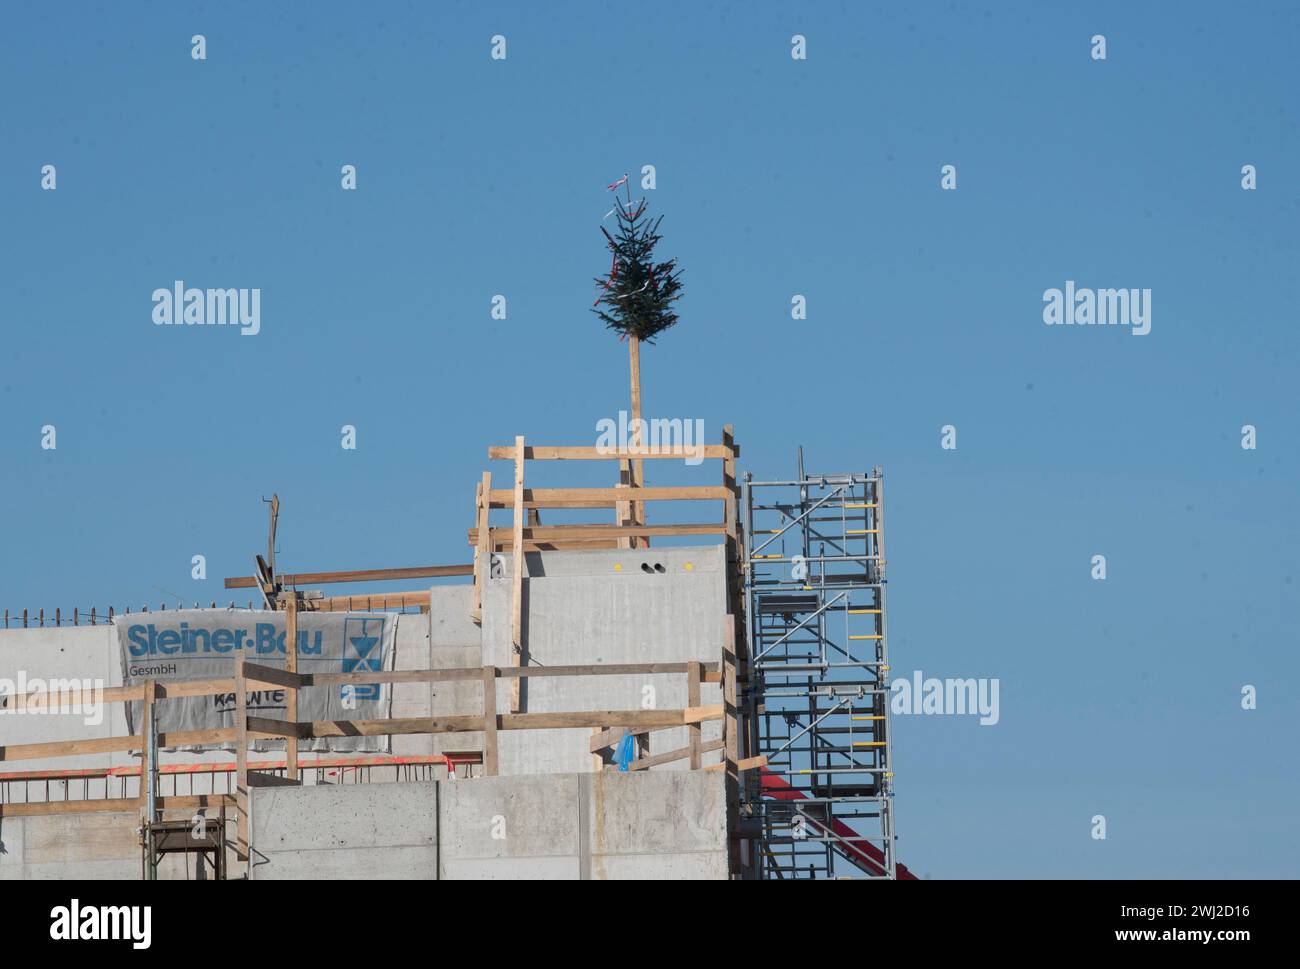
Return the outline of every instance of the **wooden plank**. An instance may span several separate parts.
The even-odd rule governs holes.
[[[0,818],[93,813],[112,813],[116,812],[135,813],[139,810],[139,798],[118,798],[45,802],[8,803],[0,804]]]
[[[689,707],[683,711],[683,722],[687,724],[697,724],[707,720],[723,720],[725,704],[710,705]]]
[[[595,753],[617,744],[626,732],[626,728],[606,728],[594,730],[589,742],[589,752]]]
[[[39,759],[141,750],[144,740],[142,734],[116,737],[34,743],[18,745],[0,746],[0,761],[9,761]],[[234,735],[234,728],[216,728],[206,730],[159,733],[159,747],[171,747],[230,742]]]
[[[642,423],[640,353],[640,338],[629,334],[628,340],[630,375],[631,381],[632,451],[639,452],[642,448]],[[639,489],[645,486],[644,467],[642,457],[635,457],[630,464],[629,484],[634,488]],[[635,501],[631,504],[629,524],[636,525],[645,523],[645,504],[639,501]],[[649,541],[638,537],[631,540],[631,548],[648,547]]]
[[[491,490],[491,472],[483,472],[476,493],[476,541],[472,542],[476,547],[474,562],[475,566],[474,578],[475,584],[473,613],[472,617],[475,622],[481,623],[481,607],[483,582],[485,571],[490,569],[491,548],[489,544],[490,529],[488,496]]]
[[[686,710],[654,710],[613,711],[605,710],[550,713],[530,713],[501,716],[501,729],[510,730],[586,728],[597,726],[624,726],[635,732],[686,725]],[[706,712],[710,708],[697,708],[693,715],[705,720],[721,719],[721,712],[714,716]]]
[[[740,806],[740,773],[738,762],[740,758],[736,666],[736,635],[735,616],[728,612],[724,627],[722,682],[724,715],[723,722],[724,760],[712,769],[725,770],[726,778],[724,784],[729,818],[738,818]],[[742,869],[742,858],[739,839],[728,838],[729,868],[732,873],[739,873]]]
[[[607,549],[620,547],[619,540],[615,539],[608,540],[560,540],[538,541],[525,540],[523,544],[523,552],[528,552],[581,549]],[[503,542],[490,542],[493,551],[504,552],[512,550],[512,541],[508,540]]]
[[[721,719],[722,714],[718,707],[701,707],[691,711],[691,720],[687,720],[687,710],[588,711],[506,714],[498,714],[498,730],[571,729],[611,725],[639,731],[682,726],[690,722]],[[483,731],[484,726],[482,714],[442,717],[336,721],[316,721],[303,724],[307,737],[408,735]]]
[[[606,507],[625,498],[627,489],[613,487],[609,488],[546,488],[524,489],[523,502],[525,507],[579,507],[597,508]],[[640,488],[637,492],[637,501],[726,500],[733,493],[724,486],[673,486]],[[492,489],[489,493],[491,508],[513,507],[515,497],[513,492],[501,489]]]
[[[512,666],[517,667],[527,666],[522,622],[523,578],[525,566],[523,543],[523,531],[525,522],[524,491],[525,445],[523,436],[515,436],[516,455],[513,493],[512,602]],[[513,713],[519,713],[522,707],[522,680],[516,679],[511,682],[509,710]]]
[[[100,702],[135,702],[142,701],[144,697],[144,685],[105,688],[92,694],[88,691],[79,690],[71,691],[34,691],[23,694],[14,694],[10,699],[14,711],[32,710],[52,710],[64,705],[82,705],[88,698]],[[161,696],[161,689],[156,695]]]
[[[616,527],[622,529],[629,528],[635,524],[632,510],[633,506],[630,500],[621,500],[616,503],[615,510],[615,517]],[[630,460],[624,459],[619,462],[619,484],[621,488],[630,489],[633,482],[633,470]],[[636,541],[635,536],[625,534],[617,539],[617,547],[623,549],[630,549],[634,546]]]
[[[739,773],[764,767],[768,762],[765,754],[739,760],[735,764],[735,771]],[[725,761],[718,764],[703,768],[704,771],[713,772],[720,772],[730,767],[729,762]]]
[[[298,714],[298,688],[300,681],[297,671],[298,637],[298,617],[297,596],[294,592],[286,603],[286,664],[284,672],[295,681],[288,685],[288,692],[286,698],[286,718],[294,728],[294,733],[286,738],[286,778],[293,784],[299,783],[299,748],[297,724]]]
[[[278,739],[282,738],[296,740],[304,736],[304,729],[300,722],[252,716],[248,716],[247,721],[247,734],[258,739]],[[286,757],[286,772],[288,769],[288,761]]]
[[[103,813],[136,813],[139,808],[139,799],[132,797],[0,804],[0,818]],[[191,809],[201,807],[229,806],[235,803],[234,796],[223,794],[159,797],[156,802],[160,811]]]
[[[628,451],[604,449],[593,446],[526,446],[524,457],[528,460],[621,460],[633,457],[640,459],[682,459],[684,455],[659,452],[634,455]],[[516,451],[513,445],[488,447],[489,460],[515,460]],[[704,445],[703,458],[718,459],[727,457],[730,451],[723,445]]]
[[[688,707],[696,707],[700,705],[701,695],[702,664],[697,661],[688,662],[688,674],[687,703]],[[701,748],[702,732],[700,724],[696,723],[688,727],[688,736],[689,742],[687,750],[690,761],[689,769],[696,770],[701,767]]]
[[[278,581],[286,585],[316,585],[423,578],[437,578],[459,576],[469,576],[473,574],[473,564],[466,565],[434,566],[317,572],[305,572],[278,576]],[[251,576],[225,578],[223,586],[228,589],[241,588],[257,588],[258,578]]]
[[[313,611],[379,611],[384,609],[418,607],[426,608],[430,606],[431,593],[427,590],[404,592],[392,592],[347,596],[328,597],[308,602]]]
[[[156,693],[153,679],[148,679],[143,684],[143,695],[139,728],[144,740],[141,745],[141,777],[138,798],[140,815],[150,822],[157,820],[148,814],[149,791],[154,779],[151,770],[151,753],[149,741],[150,733],[150,724],[154,717],[154,709]]]
[[[496,698],[496,667],[486,666],[482,668],[483,700],[483,720],[484,746],[483,763],[485,776],[496,776],[498,772],[497,707]]]
[[[242,652],[235,657],[235,702],[236,805],[237,827],[235,850],[238,860],[248,862],[250,858],[250,820],[249,813],[250,801],[248,769],[248,751],[246,686],[244,676],[245,657]]]
[[[715,523],[691,523],[652,525],[638,524],[628,525],[582,524],[524,527],[523,540],[536,542],[609,539],[623,539],[636,536],[670,536],[727,535],[727,526],[725,522]],[[506,541],[512,530],[502,527],[492,527],[490,531],[490,542]],[[467,531],[469,545],[476,545],[481,538],[478,528],[472,528]]]
[[[467,669],[454,669],[393,671],[371,671],[356,673],[330,673],[300,674],[304,687],[343,685],[350,684],[438,682],[477,679],[481,676],[478,668]],[[688,664],[684,662],[671,663],[563,665],[559,666],[512,668],[498,668],[498,677],[503,678],[569,676],[679,674],[688,672]],[[702,663],[703,682],[721,682],[720,663]]]
[[[294,689],[302,687],[304,678],[294,670],[275,668],[251,662],[245,662],[245,687],[254,688],[261,686],[277,689],[284,687]],[[294,618],[290,619],[290,609],[286,607],[286,651],[291,622],[295,633],[297,624],[295,608],[292,613]],[[286,652],[286,662],[290,658]],[[296,658],[293,665],[296,667]]]
[[[162,797],[157,799],[159,806],[161,810],[191,809],[205,807],[235,806],[236,800],[234,796],[229,794],[202,794],[198,795],[186,795]]]
[[[692,749],[690,746],[632,761],[628,766],[629,771],[643,770],[684,759],[692,756]],[[721,749],[724,744],[720,739],[702,744],[697,752],[701,754]]]

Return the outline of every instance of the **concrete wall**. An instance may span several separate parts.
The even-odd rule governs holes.
[[[719,773],[645,772],[490,778],[395,785],[256,789],[253,802],[252,836],[257,862],[252,871],[255,880],[364,878],[493,880],[498,879],[723,879],[727,876],[724,787]]]
[[[529,553],[525,556],[524,633],[530,663],[544,665],[719,661],[725,630],[726,598],[724,553],[721,546],[659,549]],[[666,675],[533,678],[524,683],[524,712],[582,711],[606,709],[681,708],[687,705],[685,674]],[[502,775],[593,771],[589,749],[590,729],[499,733],[500,771]],[[487,580],[484,587],[482,635],[484,662],[505,667],[513,664],[511,556],[505,555],[501,578]],[[680,749],[689,743],[685,727],[653,733],[651,753]],[[704,684],[701,704],[721,703],[720,686]],[[710,721],[701,729],[704,741],[720,738],[720,723]],[[498,688],[498,711],[508,712],[509,688]],[[686,770],[687,762],[681,761],[661,769]],[[720,755],[712,753],[703,762],[715,763]]]

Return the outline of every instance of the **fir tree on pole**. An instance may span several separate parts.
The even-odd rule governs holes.
[[[606,188],[616,193],[620,186],[625,186],[626,200],[616,199],[612,213],[616,218],[615,232],[600,227],[612,256],[608,276],[594,280],[600,291],[592,309],[606,326],[628,341],[631,384],[631,410],[634,447],[640,447],[641,415],[640,342],[653,343],[658,335],[677,323],[678,317],[672,305],[682,295],[681,272],[674,259],[655,263],[654,248],[661,239],[659,227],[663,217],[649,219],[645,199],[632,201],[627,174]],[[643,461],[622,461],[624,482],[635,488],[643,485]],[[644,524],[643,502],[633,502],[630,511],[630,523]],[[632,540],[631,547],[649,542]]]

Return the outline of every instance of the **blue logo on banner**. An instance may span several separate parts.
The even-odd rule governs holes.
[[[376,671],[382,671],[382,656],[383,618],[368,619],[349,618],[345,620],[342,672],[346,673]],[[380,700],[382,684],[352,685],[354,700]]]

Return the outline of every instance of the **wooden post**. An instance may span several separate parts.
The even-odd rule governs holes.
[[[484,747],[483,764],[485,776],[497,776],[499,767],[497,724],[496,685],[497,668],[485,665],[482,670],[484,727]]]
[[[138,727],[142,738],[141,751],[141,772],[138,798],[140,814],[151,824],[155,819],[147,814],[149,785],[152,779],[151,775],[153,770],[150,725],[153,718],[156,695],[156,683],[152,678],[143,683],[143,700],[141,708],[141,718]]]
[[[512,610],[512,664],[517,667],[525,665],[525,651],[522,608],[524,567],[523,532],[525,515],[524,494],[525,440],[523,436],[515,436],[515,463],[513,515],[512,566],[513,571]],[[510,692],[510,711],[515,714],[522,711],[522,677],[516,677],[512,680]]]
[[[735,615],[728,614],[725,623],[721,676],[723,691],[723,722],[725,786],[729,823],[739,824],[740,789],[739,782],[740,739],[738,725],[736,631]],[[734,876],[742,873],[742,857],[737,829],[728,831],[729,867]]]
[[[701,705],[701,662],[691,660],[688,664],[688,687],[687,706],[693,708]],[[689,769],[698,770],[701,765],[701,724],[696,723],[688,726],[688,732],[690,753],[689,758]]]
[[[628,335],[631,383],[632,433],[632,443],[638,451],[642,443],[641,431],[642,409],[641,391],[640,344],[639,338]],[[631,462],[631,487],[636,488],[643,487],[645,483],[643,461],[639,457]],[[631,506],[632,524],[645,524],[645,507],[643,502],[633,502]],[[649,547],[648,537],[634,537],[631,547]]]
[[[291,591],[285,606],[285,614],[286,672],[297,673],[298,610],[297,593]],[[286,737],[286,779],[295,782],[299,781],[299,742],[296,736]],[[288,689],[287,698],[286,719],[291,723],[296,723],[298,719],[298,690],[296,685]]]
[[[489,536],[491,473],[484,471],[476,493],[476,523],[478,535],[474,557],[474,593],[472,617],[474,622],[481,623],[482,615],[482,594],[485,577],[490,577],[491,548]]]
[[[741,614],[740,592],[743,585],[741,543],[741,531],[738,512],[739,492],[736,477],[735,445],[732,425],[728,424],[723,427],[722,439],[728,455],[723,459],[723,486],[729,490],[729,495],[724,501],[725,553],[726,558],[728,609],[734,617]]]
[[[235,698],[235,727],[236,781],[235,803],[237,815],[236,854],[239,861],[248,862],[250,858],[250,840],[249,822],[250,792],[248,774],[247,700],[244,670],[245,656],[241,651],[235,658],[234,680]]]

